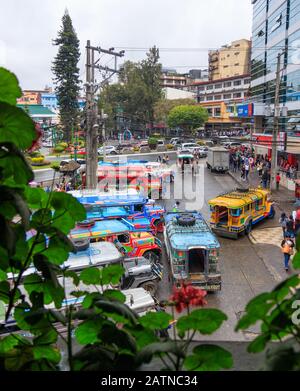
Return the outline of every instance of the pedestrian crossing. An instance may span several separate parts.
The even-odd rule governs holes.
[[[270,244],[279,247],[281,247],[281,243],[283,239],[283,235],[282,228],[280,227],[272,227],[274,228],[255,229],[249,234],[249,238],[253,244]]]

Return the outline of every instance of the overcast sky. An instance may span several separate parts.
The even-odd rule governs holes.
[[[51,63],[58,47],[52,46],[52,40],[56,37],[65,8],[67,8],[80,41],[81,51],[80,67],[81,71],[81,79],[84,79],[85,45],[88,38],[93,45],[105,48],[146,48],[155,45],[161,48],[191,48],[195,50],[183,51],[178,50],[168,51],[161,50],[161,61],[164,67],[172,67],[183,73],[190,68],[207,66],[207,49],[219,47],[236,39],[245,38],[249,39],[251,35],[252,9],[251,0],[41,0],[0,0],[0,64],[17,73],[22,89],[42,89],[46,84],[52,85]],[[141,60],[145,55],[145,50],[126,50],[123,60]],[[113,66],[113,62],[108,62],[110,58],[105,56],[101,60],[102,65]]]

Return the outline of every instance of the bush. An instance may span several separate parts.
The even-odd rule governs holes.
[[[155,149],[157,145],[157,138],[153,137],[150,137],[148,141],[148,146],[149,144],[150,149]]]
[[[41,155],[42,154],[38,151],[32,151],[34,152],[29,153],[30,158],[40,157]]]
[[[134,146],[133,148],[134,152],[139,152],[139,148],[140,149],[138,146]]]
[[[51,168],[56,171],[59,171],[60,168],[60,164],[58,162],[54,162],[51,164]]]
[[[66,142],[61,142],[56,145],[59,146],[65,149],[69,146],[68,145]]]
[[[203,146],[205,145],[205,142],[201,140],[199,140],[198,139],[197,144]]]
[[[55,145],[54,152],[57,153],[62,153],[65,149],[65,148],[59,145],[57,145],[56,147]]]
[[[174,149],[174,145],[172,144],[167,144],[166,146],[168,150],[173,150]]]
[[[41,156],[39,157],[35,157],[31,158],[32,163],[39,163],[37,164],[43,163],[45,158],[43,157],[45,156]]]

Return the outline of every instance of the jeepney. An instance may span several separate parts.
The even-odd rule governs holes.
[[[168,212],[165,216],[164,238],[171,271],[171,276],[174,284],[178,285],[183,280],[197,286],[209,291],[217,291],[221,289],[221,276],[218,265],[220,244],[208,225],[200,213],[195,211],[189,212]]]
[[[134,226],[123,219],[117,220],[90,221],[87,221],[86,226],[79,225],[70,232],[69,237],[74,240],[82,239],[83,241],[87,239],[92,242],[105,241],[120,243],[124,249],[127,256],[132,257],[145,256],[143,257],[154,259],[159,259],[162,251],[162,245],[160,240],[152,235],[151,233],[142,231],[137,231]]]
[[[209,201],[211,214],[210,223],[212,230],[218,235],[237,239],[241,233],[248,234],[251,232],[253,226],[259,222],[267,218],[273,218],[275,214],[274,204],[270,198],[270,193],[268,190],[260,188],[240,189],[238,188],[230,192],[221,195]]]

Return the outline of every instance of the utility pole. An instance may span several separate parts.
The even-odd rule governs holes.
[[[98,143],[99,118],[98,113],[98,105],[95,96],[98,90],[114,74],[118,72],[116,58],[124,56],[125,51],[115,52],[113,47],[108,50],[97,47],[91,46],[89,39],[86,46],[86,187],[89,189],[96,189],[98,181],[97,175],[98,161],[98,153],[97,149]],[[115,56],[115,69],[113,69],[99,65],[100,57],[95,62],[95,53],[102,53]],[[95,79],[95,69],[111,72],[111,74],[103,80],[100,84],[96,84]],[[105,129],[104,124],[102,125],[103,137],[105,137]],[[103,138],[104,148],[105,151],[105,138]],[[102,115],[102,124],[104,120],[104,115]]]
[[[270,191],[274,190],[276,189],[276,185],[277,163],[277,148],[279,128],[280,106],[280,94],[281,72],[281,56],[285,54],[285,51],[277,54],[276,84],[275,87],[274,111],[274,123],[272,143],[272,151],[271,170]]]

